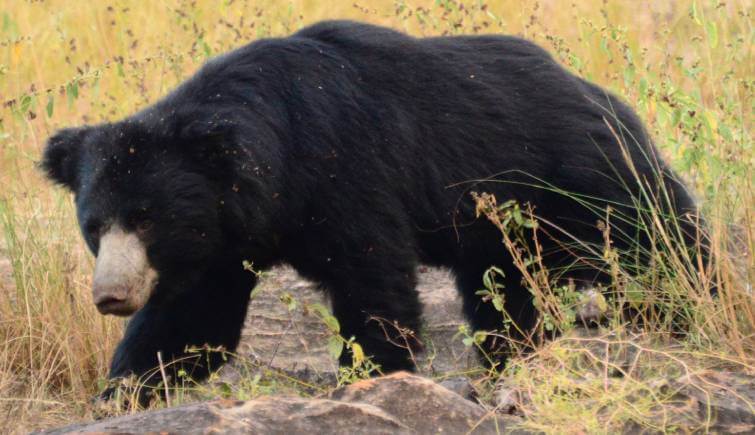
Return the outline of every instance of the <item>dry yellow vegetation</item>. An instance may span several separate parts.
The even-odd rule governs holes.
[[[48,135],[58,127],[120,118],[157,99],[196,70],[207,58],[259,38],[285,35],[320,19],[348,18],[386,25],[417,35],[489,33],[517,34],[536,41],[552,52],[565,66],[623,96],[640,114],[673,166],[693,184],[710,222],[709,233],[716,260],[709,279],[718,283],[720,299],[714,303],[690,283],[671,282],[664,285],[689,294],[696,324],[684,349],[747,371],[753,372],[753,272],[754,218],[752,127],[754,85],[752,3],[747,0],[599,0],[589,1],[529,0],[425,0],[403,1],[351,0],[316,1],[224,0],[100,1],[74,0],[3,0],[0,4],[0,217],[3,233],[0,243],[0,423],[0,431],[22,432],[92,417],[91,397],[98,391],[106,374],[108,359],[121,334],[121,322],[99,316],[90,300],[89,283],[92,261],[80,239],[70,196],[44,180],[35,166]],[[530,427],[547,431],[559,426],[581,431],[606,431],[616,419],[643,421],[643,406],[631,408],[625,385],[588,390],[593,402],[547,396],[556,381],[569,382],[566,359],[575,342],[547,348],[538,364],[531,357],[514,363],[532,398],[525,407]],[[600,406],[615,406],[628,412],[602,416],[591,411]],[[634,387],[637,394],[648,394],[645,388]],[[658,412],[652,401],[646,412]]]

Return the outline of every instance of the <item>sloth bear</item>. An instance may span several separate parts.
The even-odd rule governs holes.
[[[635,113],[615,96],[563,69],[543,48],[512,36],[411,37],[384,27],[334,20],[317,24],[286,37],[259,40],[213,59],[163,99],[124,120],[61,130],[49,139],[41,165],[51,179],[73,191],[82,234],[96,258],[93,286],[93,299],[101,314],[133,315],[112,360],[110,377],[144,376],[158,365],[157,352],[166,360],[185,356],[187,346],[236,347],[256,277],[241,265],[248,260],[260,271],[284,262],[328,291],[343,337],[353,337],[385,372],[413,368],[407,347],[396,346],[394,332],[374,318],[415,332],[420,326],[421,307],[415,287],[418,264],[448,267],[454,274],[466,315],[475,330],[495,330],[501,325],[501,314],[477,295],[485,270],[495,265],[504,272],[505,309],[525,332],[538,321],[531,297],[502,242],[499,230],[486,219],[477,218],[472,191],[492,193],[499,200],[531,205],[543,231],[543,263],[562,278],[587,285],[607,279],[604,270],[581,263],[573,241],[602,251],[604,234],[599,225],[610,207],[618,217],[611,222],[615,248],[627,251],[653,243],[642,233],[639,219],[642,190],[649,186],[666,191],[666,212],[679,215],[696,210],[690,195],[663,161]],[[223,360],[210,354],[193,368],[192,376],[199,380]],[[692,223],[684,224],[685,242],[694,243]]]

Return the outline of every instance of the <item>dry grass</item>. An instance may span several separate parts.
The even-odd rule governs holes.
[[[89,299],[90,259],[77,233],[71,198],[42,179],[35,166],[47,135],[58,127],[121,117],[156,99],[197,69],[206,58],[260,37],[281,35],[323,18],[352,18],[388,25],[417,34],[502,32],[522,35],[540,42],[570,68],[624,96],[646,121],[660,148],[697,190],[710,222],[709,235],[714,248],[715,266],[704,279],[717,282],[721,298],[715,302],[706,295],[700,281],[668,270],[695,271],[695,265],[669,254],[651,275],[663,277],[661,288],[678,297],[670,299],[693,320],[693,332],[683,346],[688,355],[712,355],[745,370],[752,370],[753,340],[753,242],[752,114],[753,110],[752,7],[750,0],[608,1],[436,1],[304,1],[205,1],[167,0],[161,2],[48,0],[7,2],[0,14],[0,213],[4,236],[0,248],[0,417],[2,430],[23,431],[91,417],[90,397],[99,389],[112,348],[120,337],[120,322],[98,316]],[[562,356],[580,342],[561,340],[537,353],[540,359],[523,357],[511,366],[530,398],[523,404],[530,427],[548,430],[564,425],[585,431],[600,431],[626,420],[645,422],[658,407],[632,399],[655,390],[645,376],[630,376],[635,394],[624,394],[628,385],[606,384],[599,389],[589,382],[580,384],[579,398],[553,394],[552,382],[573,382],[581,366]],[[590,412],[608,406],[618,409],[613,415]]]

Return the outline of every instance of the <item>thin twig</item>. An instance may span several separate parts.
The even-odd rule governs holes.
[[[167,407],[171,407],[171,399],[169,391],[168,383],[168,379],[165,371],[165,367],[163,363],[162,356],[160,351],[158,351],[157,356],[159,364],[160,372],[163,380],[163,384],[165,392],[165,399]]]

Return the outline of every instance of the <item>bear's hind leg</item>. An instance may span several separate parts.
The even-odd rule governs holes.
[[[339,321],[342,335],[347,340],[353,336],[363,349],[366,355],[372,356],[374,362],[380,365],[383,373],[401,370],[414,370],[413,353],[421,348],[417,336],[420,327],[421,305],[418,294],[415,288],[416,283],[414,265],[391,271],[378,268],[371,271],[343,269],[345,279],[327,284],[332,296],[334,314]],[[341,365],[352,365],[352,355],[344,350],[340,358]]]
[[[514,324],[505,325],[503,314],[497,310],[491,300],[483,300],[482,296],[476,294],[479,290],[484,289],[483,276],[485,269],[475,268],[461,269],[455,267],[456,284],[462,296],[464,313],[473,331],[486,331],[490,333],[482,344],[483,360],[488,365],[496,365],[498,369],[502,368],[510,351],[507,341],[500,332],[514,340],[524,341],[534,326],[537,320],[536,312],[532,302],[532,295],[521,285],[521,275],[513,267],[505,269],[506,277],[496,276],[496,282],[504,286],[500,291],[504,299],[504,308],[509,318]]]

